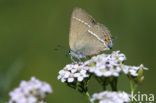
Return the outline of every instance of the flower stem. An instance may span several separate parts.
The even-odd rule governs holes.
[[[131,91],[131,95],[133,95],[137,87],[137,86],[132,79],[131,81],[130,79],[130,85]]]
[[[117,91],[117,82],[118,78],[113,78],[113,79],[110,83],[112,90],[113,91]]]
[[[88,96],[88,101],[89,99],[90,103],[94,103],[95,102],[91,101],[91,98],[89,92],[86,92],[86,96]]]

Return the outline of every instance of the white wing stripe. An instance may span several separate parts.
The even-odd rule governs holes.
[[[98,35],[93,32],[89,30],[88,31],[89,33],[95,37],[97,38],[95,39],[97,39],[103,43],[104,43],[104,44],[107,48],[107,45],[106,45],[104,40],[100,39]]]
[[[73,18],[82,23],[86,25],[90,28],[91,26],[86,22],[78,18],[74,17]]]

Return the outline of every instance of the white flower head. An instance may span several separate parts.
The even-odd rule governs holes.
[[[71,83],[75,81],[76,80],[78,80],[80,83],[82,81],[89,76],[87,73],[87,67],[85,67],[85,65],[81,63],[77,64],[70,64],[66,65],[63,69],[59,71],[58,80],[59,78],[62,82],[66,82]]]
[[[124,92],[115,92],[109,91],[106,91],[102,92],[93,94],[92,99],[90,100],[94,101],[98,101],[100,103],[127,103],[131,100],[129,99],[130,95]]]
[[[19,87],[10,92],[9,94],[11,97],[10,101],[8,102],[11,103],[36,103],[40,101],[39,99],[43,99],[45,98],[47,93],[51,93],[52,91],[51,87],[48,83],[44,82],[43,82],[39,80],[34,77],[32,77],[30,81],[23,81],[21,82]]]
[[[69,83],[76,81],[74,80],[78,80],[80,82],[82,81],[89,76],[90,73],[94,74],[99,77],[112,77],[110,76],[118,77],[120,74],[122,72],[126,74],[129,74],[133,76],[138,76],[138,71],[141,67],[144,70],[149,70],[142,65],[138,66],[128,66],[123,64],[123,63],[126,59],[126,56],[118,50],[119,51],[114,51],[110,54],[100,54],[96,56],[93,56],[91,59],[84,62],[79,63],[75,64],[69,64],[64,67],[64,69],[60,70],[59,73],[58,79],[59,79],[63,82],[71,82]]]
[[[87,67],[88,65],[88,69],[90,73],[94,73],[95,75],[100,77],[102,76],[106,77],[113,76],[118,77],[120,73],[121,69],[121,65],[124,60],[126,60],[126,58],[124,54],[120,53],[120,51],[115,51],[110,54],[103,54],[95,56],[90,60],[89,60],[84,63]],[[96,65],[92,66],[89,66],[89,64],[93,64],[92,63]]]

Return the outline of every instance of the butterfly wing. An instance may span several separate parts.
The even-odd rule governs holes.
[[[75,8],[72,13],[71,18],[70,26],[69,41],[69,45],[72,50],[75,50],[74,45],[76,45],[79,40],[80,36],[81,36],[86,32],[88,28],[92,26],[92,23],[90,23],[92,19],[92,17],[88,16],[88,14],[80,8]],[[88,23],[90,24],[87,24]]]
[[[83,10],[79,8],[75,8],[72,13],[71,20],[71,24],[69,37],[69,41],[70,49],[75,52],[84,54],[85,55],[91,55],[99,53],[101,51],[105,50],[107,47],[104,40],[105,40],[106,35],[110,35],[109,30],[108,32],[107,28],[102,25],[98,23],[96,23],[96,21],[84,11]]]

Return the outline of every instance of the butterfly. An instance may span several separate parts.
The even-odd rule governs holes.
[[[72,12],[70,24],[69,40],[69,44],[70,50],[69,48],[69,53],[71,56],[72,61],[74,61],[73,57],[79,59],[80,62],[81,60],[81,58],[86,58],[86,56],[90,56],[98,54],[103,51],[111,49],[113,44],[112,42],[112,38],[110,33],[108,29],[103,25],[95,21],[96,20],[87,13],[87,12],[80,8],[74,8]]]

